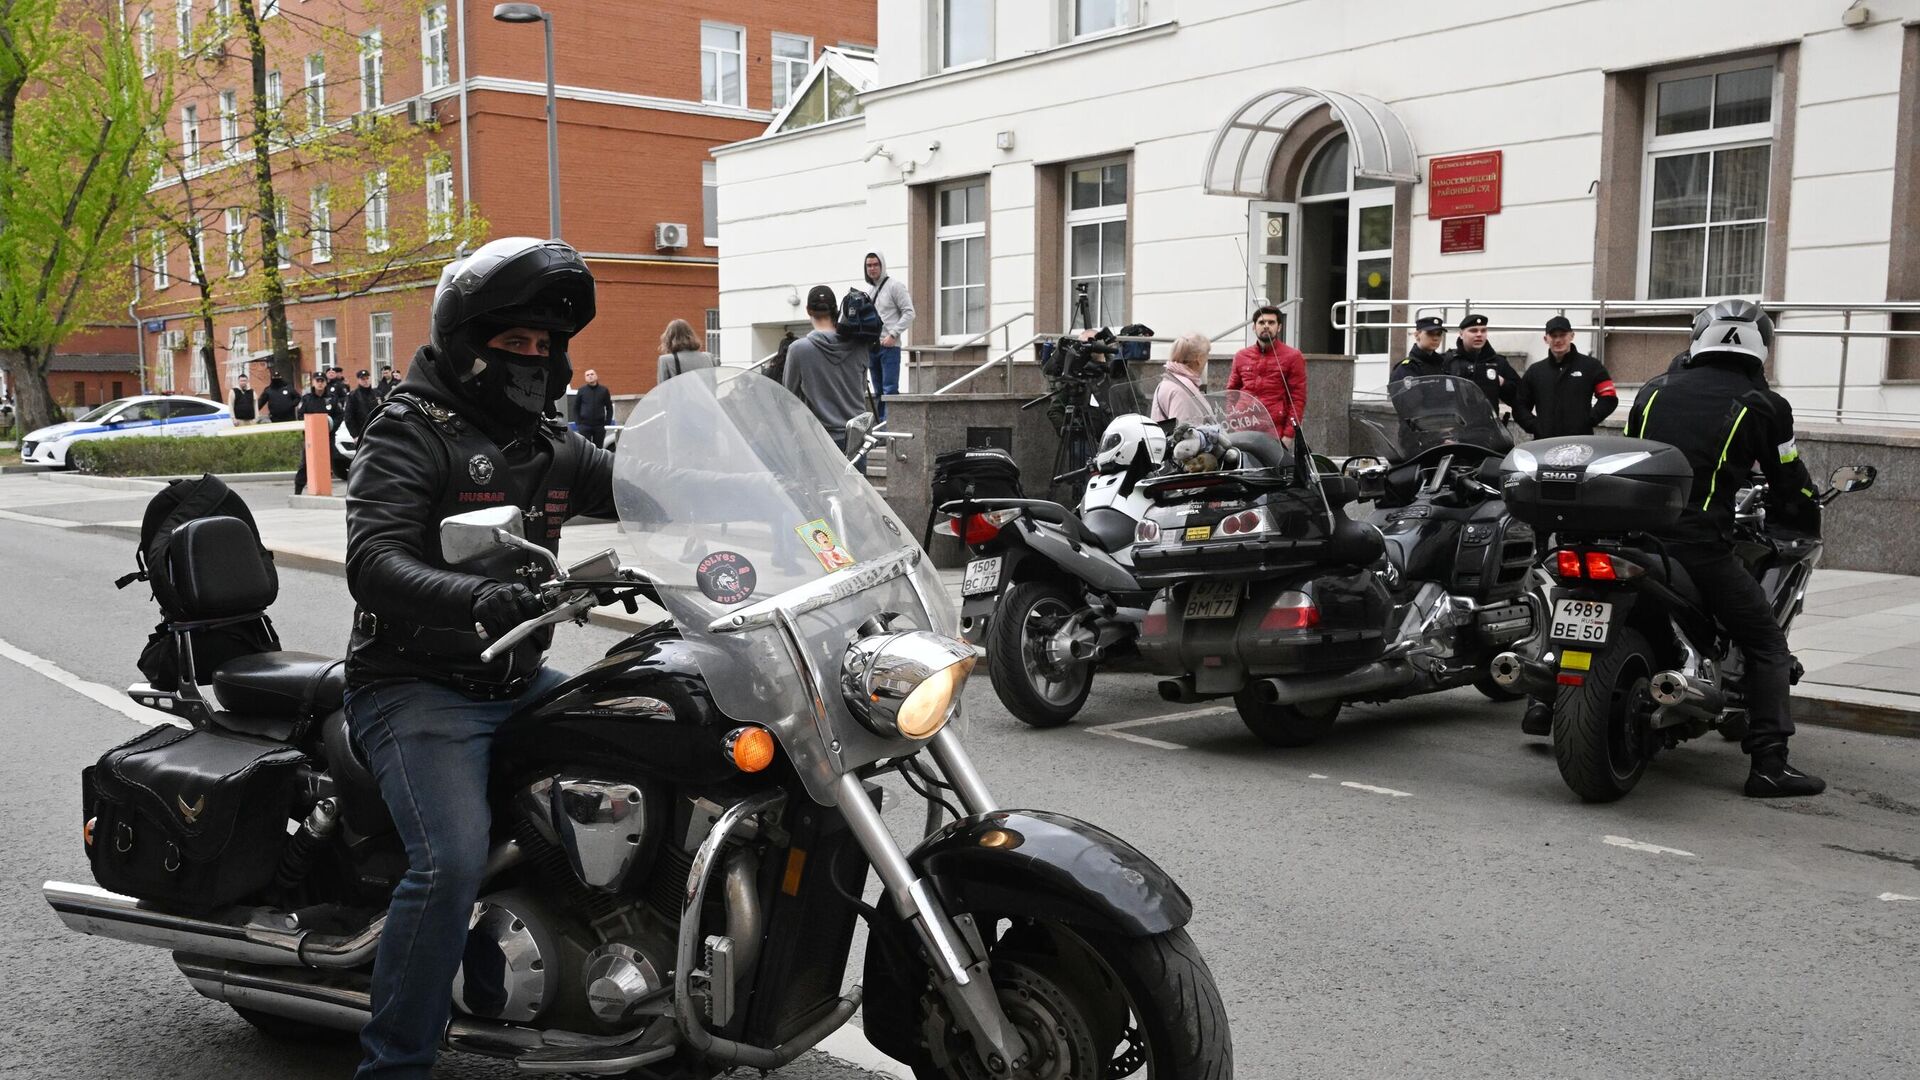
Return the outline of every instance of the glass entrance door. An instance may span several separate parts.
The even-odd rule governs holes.
[[[1356,188],[1348,198],[1349,234],[1354,240],[1349,247],[1350,264],[1347,278],[1355,300],[1384,300],[1392,297],[1393,211],[1394,190],[1390,188]],[[1365,308],[1355,305],[1347,349],[1362,360],[1386,358],[1392,347],[1388,329],[1361,329],[1364,324],[1390,322],[1391,312],[1387,307]]]
[[[1297,208],[1295,204],[1276,202],[1253,202],[1249,204],[1248,273],[1249,288],[1247,311],[1265,302],[1279,307],[1284,314],[1282,338],[1291,344],[1298,344],[1296,325],[1299,321],[1296,264],[1298,259]],[[1252,330],[1246,331],[1251,341]]]

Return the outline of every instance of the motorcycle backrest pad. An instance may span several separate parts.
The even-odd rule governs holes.
[[[229,617],[269,606],[277,593],[277,578],[271,554],[261,544],[258,529],[244,500],[217,477],[207,473],[198,479],[173,481],[151,499],[144,514],[136,560],[138,569],[115,582],[121,588],[138,579],[147,581],[165,617],[171,621],[196,621]],[[227,525],[181,531],[188,524],[222,519],[239,524],[243,529]],[[183,561],[176,557],[175,548],[184,536],[193,552]],[[184,589],[178,571],[191,571],[191,579]],[[252,607],[241,607],[240,600],[252,600]]]

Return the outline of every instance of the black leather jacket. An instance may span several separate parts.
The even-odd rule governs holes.
[[[480,698],[515,694],[540,668],[551,630],[532,635],[511,654],[484,664],[478,657],[488,643],[476,633],[472,607],[477,593],[492,581],[517,581],[536,586],[546,575],[534,557],[509,548],[456,568],[439,551],[439,521],[453,513],[510,504],[520,508],[527,538],[555,551],[564,521],[575,516],[614,517],[611,454],[557,424],[545,421],[517,433],[495,431],[459,386],[445,377],[439,356],[422,347],[402,384],[368,423],[358,445],[347,500],[347,577],[357,607],[347,662],[348,684],[356,686],[391,678],[421,678],[449,684]]]

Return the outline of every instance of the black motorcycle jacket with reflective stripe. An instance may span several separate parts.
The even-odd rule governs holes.
[[[367,424],[355,455],[347,502],[349,588],[358,604],[346,667],[350,686],[395,677],[433,679],[479,694],[512,692],[539,669],[551,630],[533,634],[509,655],[484,664],[478,657],[488,644],[476,631],[471,607],[478,592],[492,581],[537,584],[547,576],[542,563],[527,553],[509,548],[454,567],[439,547],[439,522],[448,515],[509,504],[520,511],[527,539],[556,551],[563,522],[573,516],[613,517],[612,455],[552,422],[541,422],[502,443],[469,419],[478,410],[442,377],[439,358],[423,347],[402,384]]]
[[[1604,366],[1595,359],[1571,349],[1564,357],[1557,359],[1550,355],[1530,364],[1521,378],[1514,406],[1515,421],[1537,438],[1590,434],[1619,404],[1613,381]]]
[[[1669,533],[1674,539],[1716,543],[1731,538],[1736,493],[1746,486],[1756,463],[1768,480],[1770,503],[1779,521],[1805,531],[1817,532],[1819,515],[1812,481],[1798,453],[1790,404],[1736,359],[1712,355],[1695,358],[1691,366],[1658,379],[1643,388],[1629,416],[1625,434],[1672,444],[1685,453],[1694,473],[1693,489],[1679,522]]]

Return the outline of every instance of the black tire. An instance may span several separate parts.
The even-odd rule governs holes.
[[[1273,704],[1259,700],[1254,686],[1250,684],[1234,694],[1234,703],[1245,726],[1262,741],[1272,746],[1290,748],[1310,745],[1325,735],[1333,727],[1343,703],[1336,699],[1290,705]]]
[[[1082,606],[1077,597],[1062,585],[1051,581],[1026,581],[1013,584],[1000,599],[988,622],[987,641],[990,680],[1001,702],[1017,719],[1035,728],[1054,728],[1068,723],[1082,709],[1092,685],[1093,663],[1081,662],[1062,667],[1045,657],[1045,640],[1061,621]]]
[[[1142,938],[1112,937],[1050,923],[1012,929],[993,949],[995,983],[1017,1027],[1029,1015],[1015,1000],[1029,1000],[1022,990],[1070,1008],[1074,1014],[1056,1030],[1090,1037],[1098,1060],[1058,1065],[1056,1071],[1074,1076],[1166,1080],[1230,1080],[1232,1073],[1231,1041],[1223,1002],[1205,961],[1184,928]],[[917,1080],[980,1080],[977,1059],[962,1055],[954,1072],[923,1061],[912,1065]],[[1071,1037],[1050,1035],[1044,1050],[1058,1052]],[[966,1056],[969,1045],[951,1048]]]
[[[1611,802],[1625,796],[1638,782],[1651,755],[1652,737],[1648,722],[1652,707],[1648,684],[1658,669],[1647,641],[1637,629],[1623,629],[1617,641],[1594,657],[1592,668],[1580,686],[1562,686],[1553,712],[1552,743],[1559,770],[1568,786],[1585,802]]]
[[[236,1005],[229,1005],[234,1012],[267,1037],[280,1041],[299,1043],[325,1043],[344,1044],[358,1039],[357,1032],[322,1026]]]
[[[1525,692],[1504,687],[1494,680],[1491,674],[1482,674],[1473,684],[1475,689],[1490,701],[1501,703],[1521,700],[1527,696]]]

